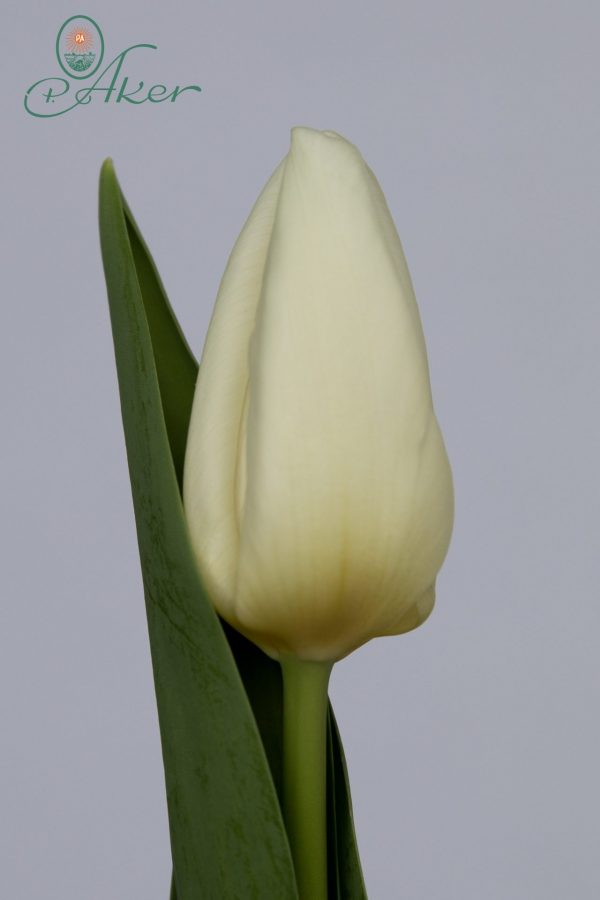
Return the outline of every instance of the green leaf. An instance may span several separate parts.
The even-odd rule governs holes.
[[[149,334],[153,324],[162,330],[171,314],[159,282],[131,220],[128,225],[113,167],[109,160],[102,167],[100,182],[100,232],[111,314],[122,409],[143,576],[165,771],[171,840],[178,900],[205,900],[209,898],[297,898],[293,868],[279,804],[262,743],[238,670],[218,619],[201,586],[187,536],[171,442],[175,435],[181,465],[184,436],[176,429],[184,424],[177,408],[167,415],[162,407],[178,393],[173,378],[157,376],[157,364],[181,374],[190,369],[189,362],[179,360],[174,332],[167,327],[164,335]]]
[[[336,856],[336,869],[338,880],[337,893],[332,896],[344,900],[368,900],[356,842],[347,769],[341,740],[333,711],[330,705],[328,726],[329,734],[329,751],[331,763],[331,777],[328,782],[328,807],[333,808],[335,817],[334,821]],[[332,867],[330,862],[330,878]]]
[[[165,771],[174,869],[170,900],[202,900],[214,897],[287,899],[297,897],[292,865],[276,794],[280,792],[282,764],[282,683],[280,666],[216,616],[202,588],[188,541],[180,494],[186,440],[197,367],[172,310],[153,261],[119,188],[111,161],[104,162],[100,183],[100,219],[101,239],[113,329],[123,417],[145,589]],[[332,896],[345,900],[366,900],[353,826],[349,788],[341,741],[330,709],[328,757],[328,808],[331,815],[329,845]]]

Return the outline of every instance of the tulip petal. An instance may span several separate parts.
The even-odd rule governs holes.
[[[356,149],[341,137],[295,128],[283,175],[251,344],[245,456],[248,475],[239,540],[234,619],[274,655],[290,653],[306,659],[338,659],[372,636],[391,632],[420,617],[414,608],[431,588],[449,539],[452,486],[444,446],[433,414],[426,353],[418,311],[400,242],[378,185]]]
[[[230,600],[235,590],[236,561],[239,543],[239,494],[243,492],[245,457],[243,445],[243,429],[248,377],[248,348],[255,320],[283,170],[282,164],[274,173],[256,203],[232,251],[220,288],[202,357],[191,415],[184,480],[184,503],[194,545],[202,547],[202,570],[211,594],[219,597],[218,609],[227,618],[234,621]]]

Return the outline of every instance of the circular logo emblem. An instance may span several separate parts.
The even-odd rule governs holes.
[[[84,15],[76,15],[65,21],[58,33],[56,44],[56,52],[59,64],[65,73],[71,78],[83,79],[92,75],[101,64],[104,53],[104,42],[102,32],[94,20]]]

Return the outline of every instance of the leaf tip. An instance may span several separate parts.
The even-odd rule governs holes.
[[[111,157],[107,157],[103,162],[101,166],[99,179],[101,187],[108,184],[118,184],[114,163]]]

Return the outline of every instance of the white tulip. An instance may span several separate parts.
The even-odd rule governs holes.
[[[274,657],[323,662],[338,660],[374,636],[407,632],[422,623],[433,609],[436,577],[448,548],[453,520],[452,478],[440,430],[433,410],[426,351],[419,314],[401,244],[381,189],[356,148],[336,133],[294,128],[290,150],[261,193],[235,245],[221,283],[200,366],[189,431],[184,474],[184,503],[192,545],[211,600],[221,616]]]

